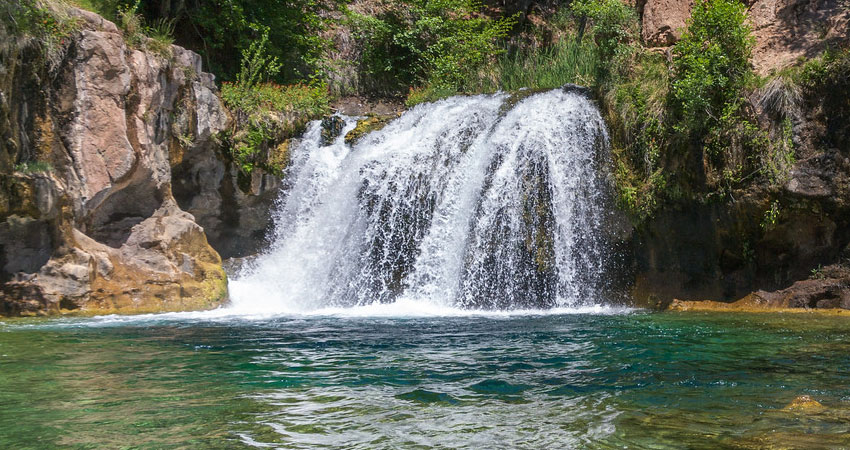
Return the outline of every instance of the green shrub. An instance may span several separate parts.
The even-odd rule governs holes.
[[[822,86],[833,85],[843,85],[845,88],[850,82],[850,48],[842,50],[827,49],[819,58],[811,59],[796,72],[793,77],[794,81],[807,88],[816,88]]]
[[[137,13],[141,0],[137,0],[132,4],[120,6],[117,13],[118,25],[124,33],[125,42],[130,46],[136,48],[143,48],[146,38],[144,34],[143,19],[141,15]]]
[[[690,19],[681,39],[673,47],[673,61],[674,77],[671,90],[673,103],[679,115],[679,129],[700,136],[719,125],[722,118],[730,114],[740,106],[741,92],[752,76],[749,60],[754,40],[750,33],[750,28],[746,21],[745,6],[736,0],[697,0]]]
[[[278,74],[282,66],[277,57],[273,56],[268,53],[268,43],[269,29],[264,29],[259,39],[251,43],[242,53],[242,60],[239,72],[236,77],[236,83],[243,88],[250,88],[262,81],[267,81]]]
[[[614,75],[619,75],[619,72],[626,68],[635,48],[632,44],[637,42],[639,28],[637,12],[620,0],[574,0],[570,6],[573,13],[579,20],[579,38],[587,19],[592,23],[592,35],[599,49],[600,58],[605,62],[600,66],[602,77],[608,77]]]
[[[54,169],[50,163],[42,161],[27,161],[17,164],[15,167],[15,171],[29,174],[36,173],[44,173],[52,171]]]
[[[678,144],[679,148],[702,151],[696,155],[702,162],[705,187],[709,188],[708,195],[725,195],[742,183],[764,173],[765,152],[771,152],[771,143],[766,132],[758,127],[744,91],[754,84],[755,78],[749,61],[754,41],[746,19],[745,6],[736,0],[698,0],[681,40],[673,46],[673,70],[671,88],[671,108],[676,117],[673,128],[684,140]],[[692,177],[691,184],[701,177]]]
[[[387,9],[374,17],[348,12],[349,20],[356,30],[355,34],[363,49],[361,59],[361,78],[372,79],[361,84],[367,89],[380,94],[398,94],[410,87],[430,86],[441,91],[464,91],[468,89],[467,83],[482,67],[491,62],[503,51],[500,46],[501,41],[516,22],[516,16],[493,19],[480,13],[483,5],[475,0],[405,0],[391,4],[386,4]]]

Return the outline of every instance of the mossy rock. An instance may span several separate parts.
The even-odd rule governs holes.
[[[374,115],[357,121],[357,124],[354,129],[348,132],[344,138],[346,143],[352,145],[359,141],[364,136],[369,133],[380,130],[388,124],[392,120],[399,116],[394,115]]]
[[[335,139],[341,134],[345,126],[345,122],[340,116],[330,116],[322,119],[321,126],[322,127],[321,134],[321,143],[325,146],[332,144]]]

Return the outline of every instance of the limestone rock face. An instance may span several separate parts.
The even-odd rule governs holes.
[[[838,47],[842,44],[850,43],[850,9],[844,0],[750,0],[744,2],[748,7],[748,16],[756,42],[752,61],[757,72],[763,75],[792,65],[800,58],[810,58],[816,56],[829,46]],[[685,27],[694,3],[692,0],[647,0],[643,7],[642,20],[642,36],[647,46],[664,47],[674,44],[681,36],[681,29]]]
[[[753,61],[756,71],[762,75],[794,64],[800,58],[811,58],[820,54],[829,46],[837,47],[850,42],[850,8],[844,0],[758,0],[751,4],[748,12],[756,42],[753,54]]]
[[[642,21],[642,37],[646,45],[654,47],[665,47],[673,44],[679,39],[689,17],[693,4],[693,0],[647,0],[644,6]]]
[[[195,309],[215,306],[226,298],[226,280],[218,253],[209,244],[203,229],[192,215],[182,210],[173,196],[172,166],[182,163],[186,154],[214,154],[214,136],[228,125],[229,117],[217,95],[212,75],[202,73],[199,55],[173,45],[170,57],[128,47],[115,25],[91,13],[70,8],[69,14],[82,18],[83,28],[70,40],[62,63],[51,73],[26,58],[39,56],[6,36],[2,28],[4,65],[0,70],[0,120],[6,138],[0,145],[0,274],[0,315],[42,314],[70,310],[88,312],[132,312]],[[15,163],[39,161],[44,167],[36,171]]]

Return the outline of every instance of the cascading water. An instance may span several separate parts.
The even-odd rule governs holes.
[[[604,124],[594,104],[578,88],[565,88],[518,98],[503,94],[457,97],[416,107],[351,147],[341,137],[355,125],[355,119],[345,117],[344,133],[332,143],[324,143],[320,121],[312,123],[295,152],[279,209],[271,247],[231,282],[232,307],[247,312],[283,312],[400,301],[421,302],[463,308],[508,309],[582,305],[597,297],[602,286],[607,247],[604,230],[606,188],[604,162],[607,139]]]

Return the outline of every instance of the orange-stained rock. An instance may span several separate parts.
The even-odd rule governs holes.
[[[674,44],[681,36],[682,30],[690,16],[693,0],[647,0],[644,6],[642,21],[642,38],[647,46],[656,47],[664,47]]]
[[[784,411],[814,413],[820,412],[826,409],[822,404],[808,395],[802,395],[797,397],[790,403],[782,409]]]

